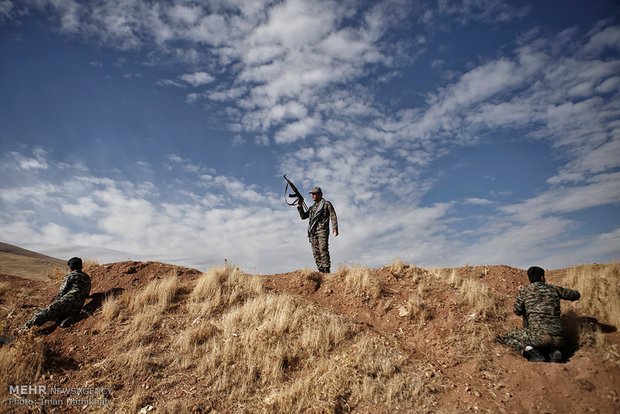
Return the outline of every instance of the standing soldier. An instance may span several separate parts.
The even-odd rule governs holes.
[[[91,280],[89,276],[81,271],[82,267],[82,260],[76,256],[67,261],[70,271],[65,277],[59,291],[55,296],[51,304],[45,308],[36,310],[34,315],[24,326],[20,331],[20,333],[33,326],[40,326],[49,321],[58,321],[63,328],[70,324],[72,317],[79,314],[85,301],[89,297],[91,286]]]
[[[524,316],[524,329],[513,330],[505,334],[503,338],[504,342],[532,362],[541,362],[547,360],[555,362],[561,362],[562,356],[560,349],[564,346],[565,336],[561,318],[560,299],[574,301],[580,299],[580,293],[577,291],[545,283],[544,270],[535,266],[529,268],[527,272],[530,285],[520,290],[515,298],[514,313],[520,316]]]
[[[333,205],[322,197],[322,190],[318,187],[314,187],[310,193],[314,203],[306,212],[302,205],[304,200],[298,201],[298,210],[302,220],[309,219],[308,232],[308,237],[311,244],[314,257],[319,272],[324,273],[330,273],[331,262],[328,249],[329,229],[329,221],[331,217],[334,236],[338,236],[338,226],[336,213]]]

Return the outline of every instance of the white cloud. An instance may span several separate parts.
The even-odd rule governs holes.
[[[477,20],[491,23],[509,21],[523,17],[528,14],[530,7],[523,6],[519,7],[502,0],[469,0],[458,2],[447,0],[440,0],[438,3],[438,13],[441,15],[447,15],[455,18],[463,24],[465,24],[472,20]]]
[[[487,199],[477,198],[473,197],[475,198],[469,198],[463,201],[467,204],[478,205],[489,205],[493,204],[493,202]]]
[[[197,6],[190,7],[182,5],[177,4],[172,7],[168,10],[168,16],[172,19],[173,23],[181,25],[191,25],[196,24],[198,20],[202,17],[203,13],[203,9]]]
[[[179,77],[182,80],[195,87],[205,84],[213,82],[215,78],[209,74],[205,72],[197,72],[189,74],[184,74]]]
[[[584,210],[589,208],[598,206],[620,204],[620,173],[614,173],[612,174],[605,174],[597,176],[592,182],[585,185],[561,188],[550,190],[538,196],[519,204],[506,206],[499,209],[511,215],[517,220],[525,222],[541,217]]]
[[[84,196],[79,198],[72,203],[68,203],[61,205],[61,210],[66,213],[76,216],[81,217],[89,217],[97,212],[101,211],[101,207],[95,202],[92,197],[88,197]]]
[[[0,2],[0,22],[2,22],[11,18],[14,10],[14,5],[12,1],[7,0],[3,0],[1,1]]]
[[[37,170],[44,170],[48,168],[48,165],[45,159],[46,151],[40,148],[35,148],[32,152],[32,157],[23,156],[21,153],[15,152],[9,152],[9,158],[8,163],[14,165],[19,169],[26,171]]]
[[[291,143],[304,138],[313,133],[320,124],[320,120],[315,117],[308,117],[295,122],[290,123],[277,132],[273,140],[277,143]]]
[[[620,26],[611,26],[607,27],[600,31],[595,31],[592,35],[588,43],[585,47],[585,51],[592,53],[599,53],[607,48],[612,48],[620,51]]]

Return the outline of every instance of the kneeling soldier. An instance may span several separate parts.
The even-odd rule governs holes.
[[[514,312],[520,316],[524,316],[524,329],[513,330],[505,334],[503,338],[504,342],[532,362],[552,361],[557,362],[563,361],[560,349],[564,346],[565,336],[561,318],[560,305],[560,299],[574,301],[580,299],[580,293],[577,291],[545,283],[544,270],[535,266],[529,268],[527,272],[531,284],[519,291],[515,299]]]

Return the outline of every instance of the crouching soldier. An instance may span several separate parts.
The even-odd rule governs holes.
[[[49,321],[54,321],[59,322],[61,327],[66,327],[71,324],[73,318],[79,314],[85,301],[89,296],[91,287],[91,279],[86,273],[82,272],[82,260],[76,256],[67,261],[70,271],[65,277],[60,287],[51,304],[45,308],[36,310],[34,315],[18,333],[23,333],[24,329],[28,329],[34,326],[40,326]]]
[[[544,269],[535,266],[529,268],[527,272],[530,284],[518,292],[515,300],[514,311],[516,315],[524,316],[524,328],[507,332],[503,338],[504,342],[532,362],[540,362],[545,361],[562,362],[562,356],[561,350],[565,343],[565,336],[561,318],[560,299],[574,301],[579,299],[581,294],[577,291],[545,283]]]

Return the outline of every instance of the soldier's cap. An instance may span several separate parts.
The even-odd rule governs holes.
[[[320,193],[322,194],[322,191],[320,187],[314,187],[309,193],[309,194]]]

